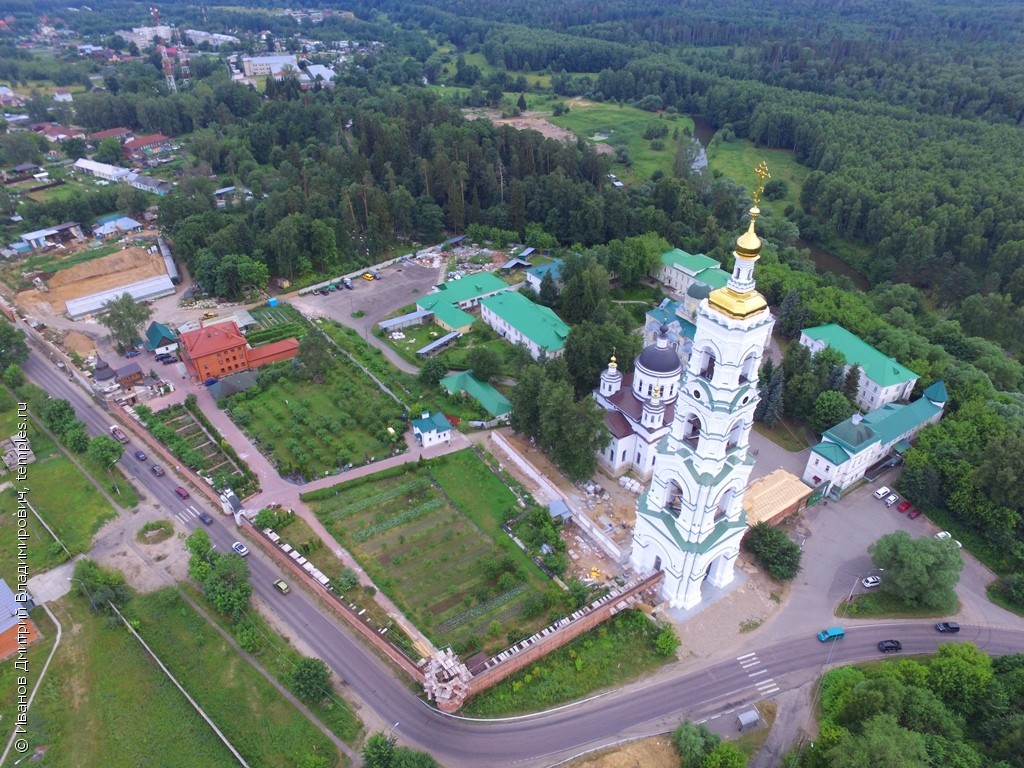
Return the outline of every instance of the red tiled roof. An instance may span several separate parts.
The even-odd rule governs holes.
[[[131,135],[132,131],[130,129],[123,127],[117,127],[90,134],[88,138],[94,141],[100,141],[106,138],[119,138],[126,135]]]
[[[256,368],[274,362],[290,359],[298,353],[299,343],[296,338],[288,338],[274,342],[249,350],[247,357],[250,368]]]
[[[246,340],[234,322],[227,322],[209,326],[181,334],[179,338],[179,342],[185,350],[188,357],[193,358],[214,354],[246,344]]]
[[[169,141],[169,138],[161,134],[154,134],[134,138],[124,143],[124,148],[129,150],[140,149],[144,148],[150,145],[162,143]]]

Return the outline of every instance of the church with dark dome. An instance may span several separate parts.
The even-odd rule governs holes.
[[[611,442],[598,457],[603,468],[611,475],[616,477],[631,471],[640,479],[650,479],[658,443],[667,434],[673,419],[682,369],[682,365],[675,343],[670,341],[668,328],[662,326],[657,333],[653,343],[647,346],[636,359],[633,372],[625,375],[620,370],[613,356],[607,369],[602,373],[598,390],[594,394],[595,400],[606,410],[605,421],[611,436]]]

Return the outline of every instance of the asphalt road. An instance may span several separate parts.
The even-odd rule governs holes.
[[[956,637],[936,633],[931,622],[897,622],[848,627],[845,639],[823,644],[810,634],[746,649],[738,656],[695,670],[678,666],[661,671],[653,681],[643,681],[550,713],[487,723],[446,716],[423,704],[408,683],[318,608],[317,600],[293,582],[290,595],[279,595],[271,583],[283,573],[254,546],[249,562],[254,590],[317,655],[322,657],[358,698],[384,721],[396,724],[391,731],[403,742],[429,751],[448,768],[503,766],[548,766],[581,752],[629,737],[668,731],[686,717],[695,720],[763,698],[766,683],[783,691],[803,685],[831,666],[880,657],[876,642],[894,637],[904,643],[901,655],[934,652],[939,644],[950,640],[970,641],[992,654],[1024,652],[1024,630],[966,625]],[[215,523],[207,529],[215,546],[225,552],[238,537],[232,522],[195,495],[185,503],[172,494],[177,481],[171,471],[162,479],[151,475],[130,455],[137,443],[134,439],[123,462],[141,490],[170,514],[189,505],[215,514]],[[36,348],[24,366],[25,373],[52,395],[69,400],[92,434],[107,434],[110,420],[99,406]]]

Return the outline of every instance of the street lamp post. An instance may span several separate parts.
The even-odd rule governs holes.
[[[82,579],[75,577],[69,577],[66,579],[70,582],[77,582],[81,585],[84,592],[89,600],[90,610],[95,611],[95,606],[91,595],[85,583]]]
[[[118,459],[116,459],[110,463],[107,468],[108,473],[110,476],[115,490],[120,497],[120,493],[119,486],[116,481],[114,477],[111,469],[115,463],[117,463]]]

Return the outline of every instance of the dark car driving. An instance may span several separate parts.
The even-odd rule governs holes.
[[[896,652],[900,651],[902,648],[902,644],[896,640],[891,639],[878,642],[878,650],[883,653]]]

